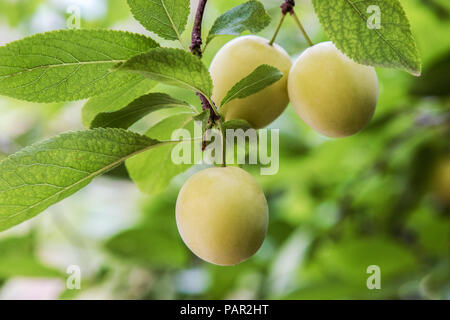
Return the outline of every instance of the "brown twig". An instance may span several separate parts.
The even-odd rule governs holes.
[[[207,0],[199,0],[199,3],[197,9],[193,28],[192,33],[192,37],[190,49],[192,53],[196,56],[200,58],[202,57],[202,51],[201,47],[203,42],[202,39],[202,25],[203,17],[205,9],[207,2]],[[213,123],[220,118],[211,104],[207,98],[202,94],[198,92],[197,95],[201,102],[203,110],[210,110],[210,118]]]
[[[199,57],[202,57],[202,51],[201,47],[203,42],[202,41],[202,25],[203,17],[207,1],[208,0],[199,0],[199,2],[196,13],[193,29],[192,33],[192,37],[190,49],[193,54]]]
[[[293,11],[294,13],[295,1],[296,0],[285,0],[283,4],[281,6],[283,16],[284,15],[286,15],[288,13],[292,14]]]

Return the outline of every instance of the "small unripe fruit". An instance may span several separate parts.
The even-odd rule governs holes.
[[[200,258],[211,263],[225,266],[238,264],[248,259],[259,249],[263,242],[268,228],[268,207],[263,191],[251,175],[242,169],[235,167],[205,169],[195,174],[186,182],[179,193],[176,205],[176,219],[179,232],[186,245]]]
[[[243,99],[236,99],[225,105],[221,112],[225,120],[242,119],[247,120],[254,128],[262,128],[274,121],[285,109],[289,101],[287,91],[287,81],[290,69],[292,64],[289,56],[284,49],[275,44],[270,45],[268,40],[257,36],[243,36],[232,40],[220,49],[214,58],[210,66],[210,71],[214,85],[213,94],[212,98],[218,105],[235,84],[254,71],[259,65],[266,64],[275,67],[284,74],[283,78],[266,88],[255,94]]]
[[[323,134],[330,137],[344,137],[352,135],[360,131],[369,123],[375,111],[378,97],[378,79],[374,68],[356,63],[338,50],[332,42],[325,42],[316,45],[304,51],[294,64],[289,75],[288,87],[289,97],[295,111],[310,127]]]

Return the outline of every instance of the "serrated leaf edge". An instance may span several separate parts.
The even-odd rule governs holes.
[[[407,58],[388,41],[377,29],[373,29],[385,43],[389,45],[389,46],[398,56],[401,60],[404,67],[406,67],[408,71],[417,77],[421,75],[421,68],[420,64],[417,68],[409,63]],[[363,21],[366,22],[366,19],[358,8],[354,6],[354,3],[349,0],[345,0],[354,10]],[[415,53],[418,54],[417,49],[415,42],[414,43]],[[401,8],[402,12],[402,13],[406,18],[406,13],[405,13],[403,8]],[[409,22],[408,23],[408,29],[410,30],[411,28]]]
[[[16,217],[32,209],[49,200],[59,196],[65,192],[104,173],[112,169],[129,158],[158,146],[161,146],[173,143],[179,143],[179,141],[160,141],[152,139],[146,136],[142,136],[155,142],[156,143],[146,147],[133,153],[120,158],[114,161],[110,164],[92,173],[72,184],[64,188],[52,195],[30,206],[28,206],[24,209],[9,216],[0,220],[0,222],[4,222]],[[42,142],[39,142],[34,144],[23,149],[17,153],[11,155],[1,161],[0,160],[0,164],[8,160],[10,160],[16,155],[20,153],[26,153],[26,152]],[[85,130],[85,132],[90,131],[104,131],[109,130],[120,131],[129,133],[130,131],[125,130],[121,129],[109,129],[99,128],[97,129]],[[70,131],[56,137],[77,133],[77,131]],[[55,137],[45,141],[50,141],[57,138]],[[6,230],[4,228],[0,227],[0,231]]]

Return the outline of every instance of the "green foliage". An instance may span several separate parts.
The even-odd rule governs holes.
[[[110,238],[105,244],[106,249],[115,256],[126,260],[132,264],[136,263],[143,266],[157,270],[162,269],[178,269],[186,266],[190,254],[179,236],[173,214],[175,210],[175,197],[160,196],[147,203],[143,208],[144,215],[137,225],[129,229],[125,230]]]
[[[201,93],[206,97],[210,97],[212,93],[212,80],[207,68],[198,58],[187,52],[179,49],[165,48],[156,48],[151,50],[144,54],[134,57],[122,65],[118,70],[126,71],[142,75],[150,79],[171,85]]]
[[[26,148],[0,162],[0,231],[9,228],[33,217],[50,206],[73,194],[91,182],[93,178],[112,169],[127,159],[157,145],[161,142],[134,133],[116,129],[96,129],[96,130],[66,133]]]
[[[425,71],[420,78],[416,78],[411,89],[411,92],[416,95],[429,96],[446,96],[450,95],[450,88],[448,84],[450,81],[450,48],[445,55],[441,57],[436,61],[427,69]]]
[[[231,120],[224,122],[223,126],[225,130],[229,129],[238,130],[236,129],[241,129],[246,130],[252,128],[252,127],[246,120],[238,119],[233,119],[235,120]]]
[[[254,71],[240,81],[230,89],[224,99],[222,100],[221,105],[222,106],[235,99],[240,99],[245,98],[258,92],[278,81],[284,76],[277,68],[267,65],[262,65],[257,67]]]
[[[313,0],[315,10],[323,27],[335,45],[346,54],[357,62],[374,66],[399,68],[418,76],[421,72],[421,62],[410,28],[409,22],[399,1],[395,0],[380,0],[373,4],[379,8],[381,14],[380,21],[380,28],[369,28],[367,23],[372,23],[371,18],[375,11],[368,10],[372,4],[364,1],[340,0]]]
[[[417,243],[432,256],[443,256],[448,255],[449,252],[450,220],[443,216],[435,215],[433,211],[428,208],[419,208],[413,212],[407,223],[409,228],[417,234]]]
[[[192,165],[184,164],[174,164],[171,160],[171,155],[174,145],[166,145],[148,151],[126,161],[126,165],[129,172],[130,176],[142,192],[153,194],[162,192],[166,189],[173,177],[187,170]],[[187,113],[185,114],[180,114],[169,117],[161,121],[152,127],[147,131],[146,135],[155,139],[164,140],[169,140],[174,130],[180,128],[184,128],[193,133],[193,113]]]
[[[266,12],[263,5],[258,1],[253,0],[237,6],[226,12],[217,19],[210,30],[207,39],[207,43],[217,36],[222,35],[239,35],[247,30],[253,33],[256,33],[262,30],[268,26],[271,20],[270,16]]]
[[[177,99],[175,99],[164,93],[149,93],[149,94],[142,96],[123,108],[114,112],[104,112],[97,114],[91,124],[91,128],[101,127],[120,128],[127,129],[136,122],[145,116],[155,111],[170,108],[181,108],[190,109],[190,107],[187,103]]]
[[[32,36],[9,44],[0,48],[1,63],[0,68],[0,94],[29,101],[40,102],[52,102],[77,100],[105,93],[122,85],[131,80],[132,76],[113,71],[114,65],[125,61],[133,56],[147,51],[158,46],[153,40],[144,36],[120,31],[80,30],[62,30]]]
[[[62,275],[59,271],[44,265],[36,258],[28,255],[14,255],[2,256],[0,259],[0,278],[23,277],[34,277],[51,278],[62,277]]]
[[[106,27],[110,27],[119,21],[126,19],[131,15],[128,4],[124,1],[120,1],[108,0],[107,3],[108,7],[104,18],[99,21],[95,21],[95,24],[99,24]]]
[[[168,269],[179,268],[185,265],[188,256],[184,245],[180,239],[176,239],[167,236],[166,232],[158,231],[151,227],[141,227],[130,229],[118,234],[109,240],[106,244],[107,250],[124,259],[131,259],[131,262],[136,262],[145,266],[157,269]]]
[[[314,251],[314,255],[310,261],[303,266],[300,273],[301,288],[282,298],[293,299],[353,299],[357,298],[370,299],[376,298],[381,299],[391,298],[396,292],[399,278],[411,276],[417,269],[417,260],[408,248],[388,238],[372,236],[368,237],[360,236],[356,238],[351,237],[340,240],[335,243],[327,242],[321,245]],[[382,290],[367,290],[366,280],[373,274],[373,270],[368,273],[367,268],[372,265],[379,266]]]
[[[194,117],[193,116],[194,121],[200,121],[202,124],[202,129],[205,130],[210,122],[211,111],[207,109],[205,110],[204,110],[199,114]]]
[[[102,113],[115,112],[125,107],[139,97],[149,92],[156,84],[156,82],[138,75],[135,75],[135,77],[124,84],[107,94],[94,97],[89,99],[82,109],[82,121],[85,127],[90,128],[92,122],[98,114]]]
[[[335,244],[326,245],[317,250],[315,262],[320,271],[325,273],[329,276],[338,278],[356,285],[364,283],[368,276],[366,272],[366,268],[371,265],[378,265],[383,273],[383,280],[388,281],[397,275],[401,275],[405,272],[410,272],[415,269],[416,263],[414,255],[405,247],[400,245],[389,239],[378,237],[371,237],[367,238],[358,238],[358,240],[352,238],[346,239]]]
[[[16,237],[11,237],[0,241],[0,279],[5,279],[18,276],[23,277],[46,277],[50,278],[57,277],[62,277],[62,273],[57,270],[42,264],[35,255],[34,250],[35,244],[33,235],[26,235],[28,236]]]
[[[154,0],[150,1],[146,0],[128,0],[128,3],[135,18],[148,30],[154,32],[162,38],[170,40],[181,40],[181,35],[185,28],[190,10],[190,0]]]
[[[18,26],[23,20],[31,17],[39,7],[41,4],[42,0],[23,0],[21,1],[0,1],[0,15],[7,20],[11,26]]]

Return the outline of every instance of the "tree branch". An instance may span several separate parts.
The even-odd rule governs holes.
[[[205,9],[207,2],[207,0],[199,0],[199,3],[197,9],[193,28],[192,33],[192,37],[190,49],[192,53],[196,56],[200,58],[202,57],[202,51],[201,47],[203,42],[202,41],[202,25],[203,17]],[[214,109],[211,105],[207,98],[202,95],[201,93],[197,93],[197,96],[200,98],[203,110],[210,109],[210,118],[213,123],[220,118],[216,113]]]
[[[283,4],[281,6],[283,16],[284,15],[286,15],[288,13],[292,14],[294,11],[295,4],[295,0],[285,0]]]
[[[202,24],[204,12],[206,6],[207,0],[199,0],[199,2],[196,14],[192,33],[192,37],[190,49],[193,54],[199,57],[202,57],[202,51],[201,47],[202,43]]]

